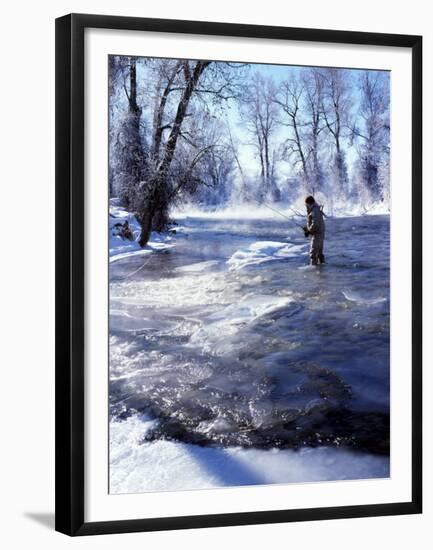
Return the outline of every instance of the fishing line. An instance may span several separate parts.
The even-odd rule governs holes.
[[[113,280],[115,282],[124,280],[134,275],[144,268],[150,260],[152,258],[149,258],[145,261],[144,261],[142,265],[137,269],[126,275],[127,276],[117,278]]]
[[[257,201],[258,204],[264,206],[273,211],[277,213],[300,228],[303,229],[303,226],[295,221],[294,222],[293,218],[287,216],[278,210],[272,207],[266,203],[259,203],[259,201]]]
[[[246,196],[247,200],[251,200],[255,202],[258,206],[263,206],[275,212],[286,219],[291,222],[298,227],[304,230],[304,226],[295,221],[292,217],[287,216],[277,209],[264,202],[261,202],[257,199],[251,196],[247,195]],[[292,211],[295,215],[299,217],[303,217],[301,213],[296,212],[293,208],[289,207],[287,208]]]

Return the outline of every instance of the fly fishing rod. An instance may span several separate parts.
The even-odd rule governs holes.
[[[303,230],[304,230],[304,227],[293,219],[293,217],[290,217],[282,213],[282,212],[266,203],[267,202],[261,202],[257,199],[254,197],[247,195],[246,194],[246,198],[247,200],[251,200],[254,202],[259,206],[263,206],[273,211],[294,224],[295,225]],[[302,216],[290,207],[287,207],[297,216]]]
[[[258,203],[277,213],[281,216],[291,222],[298,227],[302,228],[303,230],[303,226],[295,221],[292,217],[287,216],[277,209],[273,207],[272,207],[266,203],[262,202],[264,203]]]

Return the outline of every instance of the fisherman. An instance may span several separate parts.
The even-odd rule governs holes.
[[[310,251],[310,265],[316,265],[325,263],[325,258],[323,252],[325,230],[324,215],[319,205],[315,201],[314,196],[307,196],[305,202],[307,213],[307,225],[303,228],[306,237],[311,236]]]

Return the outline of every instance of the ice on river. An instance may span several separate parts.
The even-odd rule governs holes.
[[[205,318],[203,323],[198,330],[191,335],[190,343],[201,345],[204,351],[211,353],[215,350],[215,343],[219,343],[219,354],[233,353],[234,349],[230,342],[230,338],[247,326],[250,326],[253,322],[282,310],[286,310],[287,306],[294,300],[290,297],[276,297],[264,295],[247,294],[237,303],[231,304],[216,311]],[[239,344],[236,340],[235,347],[239,350]]]
[[[306,250],[306,245],[301,245],[278,242],[266,241],[259,241],[253,243],[244,249],[236,251],[227,261],[230,270],[236,270],[243,269],[250,266],[259,265],[270,261],[281,260],[288,258],[293,258]]]
[[[216,260],[208,260],[210,261],[199,262],[192,264],[179,267],[176,268],[176,271],[181,273],[186,272],[202,272],[207,270],[213,268],[218,265],[219,262]]]
[[[389,217],[369,216],[327,221],[326,264],[320,269],[300,269],[308,263],[307,242],[300,230],[281,221],[185,218],[182,228],[170,241],[148,252],[145,258],[128,253],[110,265],[110,490],[115,493],[203,488],[237,485],[387,477],[389,473]]]

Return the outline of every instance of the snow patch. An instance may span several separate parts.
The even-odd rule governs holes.
[[[179,267],[175,268],[176,273],[177,272],[202,272],[214,267],[220,263],[216,260],[210,260],[208,261],[200,262]]]
[[[237,447],[220,448],[202,447],[179,442],[160,440],[150,442],[146,441],[146,434],[154,428],[157,423],[144,416],[133,416],[124,421],[111,421],[110,426],[110,494],[137,493],[153,491],[172,491],[240,486],[379,478],[389,478],[389,460],[385,457],[372,455],[341,449],[323,447],[319,448],[304,448],[298,451],[272,449],[268,450],[248,449]]]
[[[271,261],[294,257],[303,253],[307,245],[297,245],[283,242],[263,241],[258,241],[243,249],[236,251],[227,261],[230,271],[243,269],[247,267],[260,264]]]

